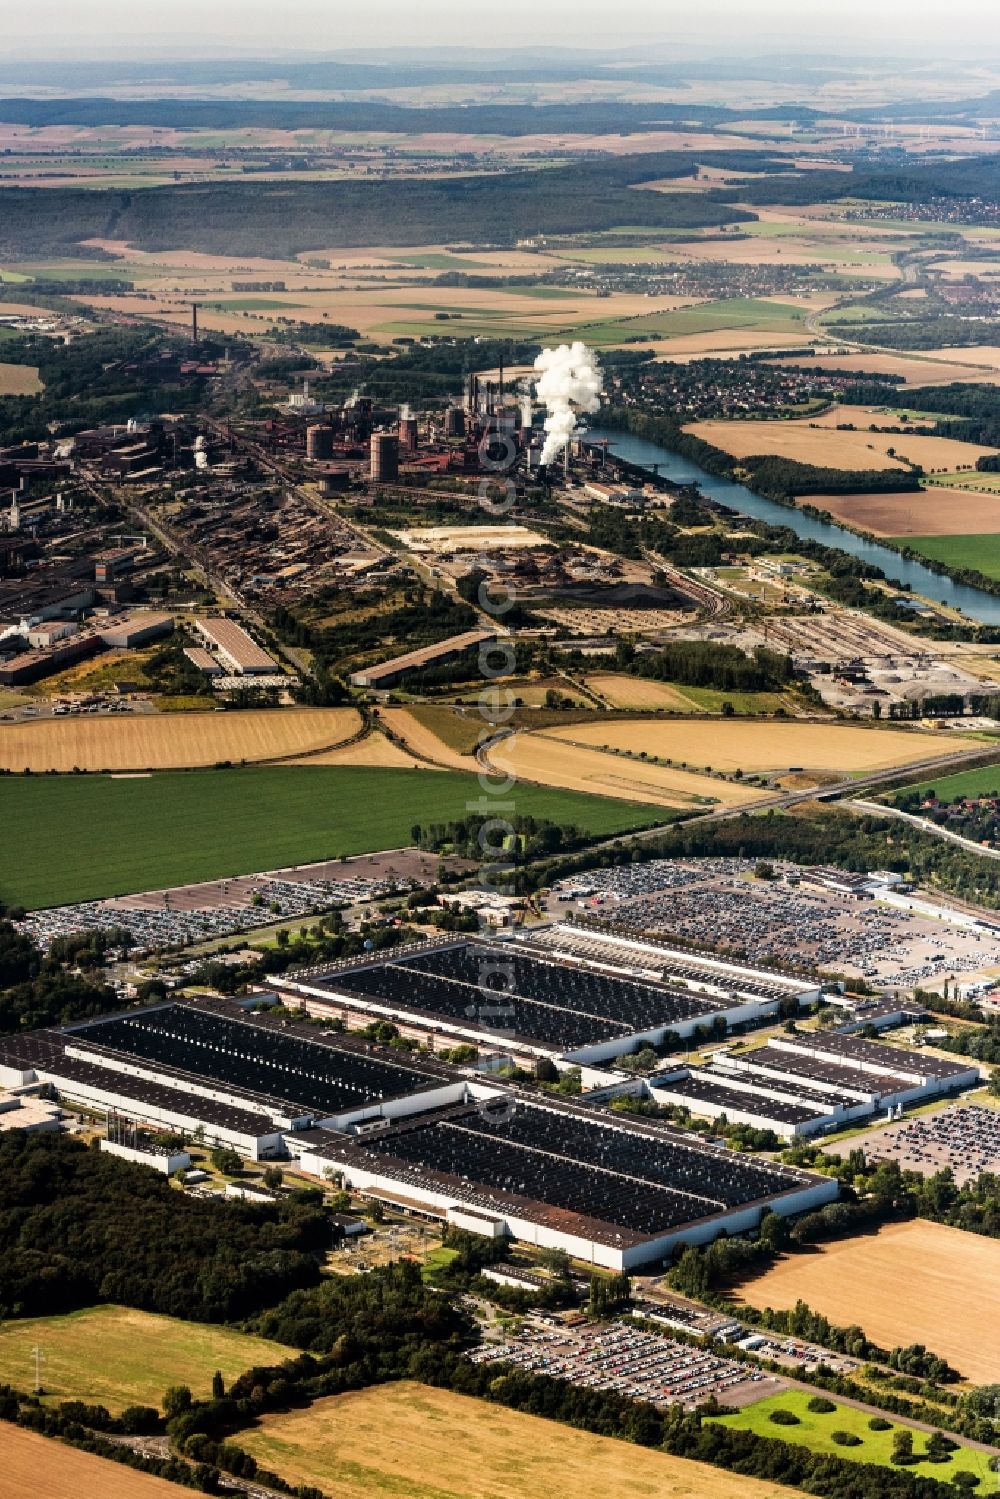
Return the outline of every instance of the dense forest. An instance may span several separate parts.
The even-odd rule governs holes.
[[[0,255],[12,258],[75,253],[80,241],[93,238],[123,240],[143,250],[192,249],[211,253],[287,257],[328,247],[428,244],[458,240],[505,244],[536,235],[592,233],[626,224],[662,228],[699,228],[752,219],[756,216],[706,193],[635,192],[636,185],[690,169],[691,159],[672,153],[584,161],[545,170],[517,170],[501,175],[376,180],[217,182],[149,188],[139,191],[64,188],[0,190]]]
[[[320,1255],[330,1242],[330,1228],[315,1193],[292,1194],[278,1206],[212,1201],[177,1193],[167,1179],[145,1167],[130,1165],[62,1135],[28,1135],[12,1132],[0,1138],[0,1305],[15,1316],[47,1315],[105,1302],[207,1322],[231,1321],[255,1314],[299,1289],[318,1284]]]

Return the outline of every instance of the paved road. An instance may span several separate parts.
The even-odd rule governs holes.
[[[860,809],[866,813],[899,820],[907,823],[921,831],[957,845],[979,856],[1000,861],[1000,850],[983,845],[936,824],[932,820],[908,813],[896,807],[853,798],[848,805]]]

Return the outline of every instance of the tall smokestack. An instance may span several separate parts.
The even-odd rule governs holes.
[[[199,339],[198,324],[198,303],[192,303],[192,342],[196,345]]]
[[[499,366],[499,401],[501,406],[503,405],[504,395],[504,367],[501,359]]]

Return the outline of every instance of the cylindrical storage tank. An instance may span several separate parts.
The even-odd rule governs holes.
[[[399,425],[399,447],[411,453],[416,451],[418,444],[418,427],[416,417],[401,417]]]
[[[374,433],[371,439],[370,462],[370,476],[373,481],[389,482],[398,479],[399,461],[399,442],[395,433]]]
[[[452,437],[460,437],[465,435],[466,426],[465,413],[461,407],[451,407],[445,413],[445,435]]]
[[[308,461],[326,461],[333,457],[334,445],[334,434],[331,426],[315,424],[307,428],[306,435],[306,456]]]

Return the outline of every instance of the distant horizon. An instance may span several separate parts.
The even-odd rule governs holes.
[[[966,57],[981,64],[990,42],[1000,36],[990,0],[954,0],[945,13],[938,5],[887,0],[875,9],[865,0],[842,0],[835,12],[786,0],[757,0],[752,9],[736,0],[708,0],[665,7],[654,0],[620,0],[611,25],[596,8],[590,13],[575,0],[549,0],[542,8],[526,0],[508,0],[500,19],[510,40],[482,46],[483,17],[458,0],[438,0],[425,7],[404,6],[397,0],[374,0],[361,12],[332,14],[326,0],[289,0],[282,6],[280,35],[275,35],[275,9],[263,0],[173,0],[146,17],[132,0],[89,0],[83,25],[79,0],[39,0],[3,20],[7,58],[95,61],[184,60],[215,51],[236,61],[299,58],[312,61],[382,59],[393,53],[453,56],[456,49],[483,54],[508,52],[576,55],[605,48],[615,58],[640,48],[644,59],[692,61],[692,51],[703,57],[770,54],[774,58],[817,50],[827,56],[862,57],[886,43],[892,56]],[[888,58],[872,58],[877,67]]]

